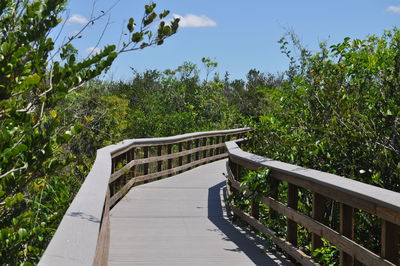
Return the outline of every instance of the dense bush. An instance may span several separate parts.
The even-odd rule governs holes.
[[[381,37],[371,36],[364,40],[346,38],[343,42],[328,48],[325,44],[321,44],[321,50],[314,54],[302,49],[300,60],[292,60],[291,71],[280,87],[263,88],[263,98],[266,103],[262,114],[257,121],[251,120],[254,131],[249,146],[252,152],[271,158],[340,175],[373,185],[400,192],[400,36],[400,31],[396,28],[384,33]],[[379,253],[379,220],[359,210],[356,214],[357,227],[355,236],[357,241],[373,251]],[[333,229],[338,227],[338,203],[330,202],[331,213],[327,217],[327,221]],[[324,263],[333,263],[337,255],[335,249],[328,245],[322,252]],[[300,193],[302,197],[309,197],[301,202],[311,202],[311,195],[304,191]],[[311,206],[300,206],[303,212],[310,213]],[[284,51],[287,52],[288,42],[282,41]],[[307,238],[306,234],[300,237]]]
[[[151,28],[152,23],[168,15],[168,10],[156,15],[155,4],[146,5],[141,30],[135,30],[134,20],[130,19],[127,26],[128,38],[120,50],[113,45],[106,46],[100,53],[82,61],[77,61],[77,52],[71,42],[80,35],[73,36],[57,51],[49,34],[61,21],[61,15],[68,1],[2,0],[0,6],[0,264],[35,263],[40,257],[70,202],[90,168],[97,149],[126,138],[174,135],[186,132],[229,128],[242,125],[250,125],[255,129],[248,145],[252,152],[279,160],[341,175],[371,184],[400,192],[400,31],[396,28],[378,37],[372,36],[364,40],[346,38],[342,43],[328,47],[322,43],[320,52],[312,53],[302,48],[293,37],[295,47],[300,48],[300,59],[293,58],[286,39],[281,39],[282,51],[290,57],[290,68],[284,75],[265,74],[255,69],[248,71],[247,80],[230,81],[228,73],[223,80],[216,74],[209,79],[217,64],[206,57],[201,60],[206,70],[206,78],[202,81],[199,68],[191,63],[185,63],[176,69],[163,71],[152,70],[135,74],[130,82],[107,82],[93,81],[101,72],[107,70],[120,53],[160,44],[177,30],[179,20],[174,20],[170,26],[161,21],[153,35]],[[366,214],[357,212],[357,240],[375,251],[379,248],[379,223]],[[270,183],[259,184],[269,177],[264,173],[251,173],[246,180],[248,184],[265,189]],[[326,242],[326,248],[320,252],[326,263],[332,262],[337,250]],[[278,229],[283,221],[268,221],[268,208],[261,214],[266,223]],[[311,207],[303,204],[300,209],[308,213]],[[328,220],[334,228],[337,222],[332,216]],[[302,232],[301,241],[309,240],[307,234]],[[103,18],[103,13],[87,23]],[[304,190],[301,197],[310,198]],[[332,202],[332,210],[339,210]],[[242,208],[246,208],[246,198]]]
[[[68,94],[79,89],[87,82],[93,79],[109,68],[117,56],[122,53],[160,44],[168,37],[176,33],[179,20],[174,20],[168,25],[161,21],[155,31],[153,26],[157,20],[161,20],[168,15],[168,10],[157,15],[154,3],[145,6],[144,16],[136,30],[133,18],[129,19],[126,37],[127,39],[118,51],[115,45],[107,45],[97,55],[93,54],[83,60],[77,60],[77,51],[73,45],[73,41],[80,36],[82,31],[66,40],[59,49],[55,47],[55,41],[49,37],[61,21],[62,12],[67,4],[67,0],[1,0],[0,5],[0,188],[0,264],[12,264],[36,262],[61,217],[59,211],[65,210],[75,190],[70,187],[65,188],[65,183],[69,179],[68,175],[58,180],[56,176],[62,166],[73,160],[73,156],[62,156],[65,146],[83,127],[62,120],[65,109],[60,103]],[[98,16],[93,16],[84,28],[105,16],[106,12],[99,12]],[[112,98],[103,100],[112,104]]]
[[[264,88],[264,98],[267,103],[260,118],[260,122],[253,125],[256,130],[252,139],[253,143],[252,147],[254,152],[276,159],[349,177],[367,183],[393,190],[400,191],[400,83],[400,31],[395,29],[386,33],[381,37],[372,36],[365,40],[353,40],[346,38],[343,42],[328,48],[322,44],[320,52],[306,57],[302,63],[305,71],[297,75],[292,82],[284,82],[282,87]]]

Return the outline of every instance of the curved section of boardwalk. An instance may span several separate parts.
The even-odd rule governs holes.
[[[111,235],[109,265],[255,265],[291,265],[287,261],[278,255],[266,254],[260,240],[249,232],[233,224],[227,219],[223,201],[225,182],[224,176],[226,159],[201,166],[181,174],[169,178],[132,188],[130,192],[111,210]]]

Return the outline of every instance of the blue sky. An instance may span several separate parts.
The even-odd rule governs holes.
[[[261,71],[274,73],[286,70],[289,61],[280,53],[278,41],[288,30],[292,30],[298,35],[304,46],[316,52],[319,42],[326,41],[331,44],[339,42],[348,36],[354,38],[363,38],[368,35],[375,34],[379,35],[384,31],[400,25],[400,0],[340,0],[332,1],[310,0],[303,1],[287,0],[229,0],[203,0],[199,1],[187,0],[164,0],[156,1],[158,11],[169,9],[173,15],[182,17],[182,23],[178,33],[166,41],[164,45],[124,54],[117,59],[105,78],[117,80],[122,79],[127,80],[132,77],[131,66],[140,72],[149,69],[173,69],[187,61],[201,65],[201,57],[208,57],[219,63],[217,70],[222,76],[226,71],[230,73],[231,79],[244,78],[250,69],[255,68]],[[97,44],[99,38],[108,19],[110,23],[98,47],[100,48],[107,44],[118,44],[126,20],[133,16],[139,22],[143,13],[143,7],[149,1],[129,0],[120,0],[105,18],[86,30],[81,38],[74,43],[82,58],[86,56],[88,51]],[[70,0],[66,17],[70,18],[63,31],[63,35],[67,36],[80,29],[82,25],[92,14],[93,0]],[[96,0],[94,14],[100,14],[101,10],[106,10],[116,2],[116,0]]]

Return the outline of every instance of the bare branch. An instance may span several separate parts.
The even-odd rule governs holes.
[[[30,102],[26,108],[22,109],[16,110],[16,112],[21,113],[29,113],[34,106],[31,102]]]
[[[85,83],[86,82],[83,82],[81,83],[76,86],[75,86],[67,91],[69,92],[67,93],[70,93],[82,87]]]
[[[27,169],[27,165],[25,165],[25,166],[17,168],[14,168],[0,176],[0,179],[4,178],[6,176],[15,172],[20,171],[26,169]]]
[[[105,33],[107,29],[110,24],[110,17],[109,15],[106,25],[104,27],[102,32],[95,46],[93,47],[97,48],[99,45],[101,41],[104,36]],[[93,54],[94,50],[93,48],[92,50],[86,58],[87,59]]]

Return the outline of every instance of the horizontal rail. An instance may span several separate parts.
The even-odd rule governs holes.
[[[297,244],[297,226],[300,225],[313,234],[313,249],[319,248],[321,244],[320,238],[323,237],[339,248],[341,257],[341,264],[352,265],[355,259],[367,265],[397,265],[399,260],[398,226],[400,222],[400,193],[391,191],[335,175],[293,165],[266,158],[243,151],[234,141],[226,142],[229,158],[227,165],[227,180],[229,191],[244,191],[250,195],[258,192],[250,192],[246,186],[240,183],[242,173],[241,169],[259,170],[264,169],[271,169],[268,178],[288,182],[288,205],[279,202],[276,197],[261,197],[252,207],[252,215],[245,213],[237,208],[231,207],[235,214],[259,230],[261,226],[257,220],[259,204],[261,202],[279,214],[287,218],[287,241],[292,244],[291,246],[281,240],[274,240],[274,234],[271,239],[292,257],[302,264],[307,265],[314,264],[313,260],[306,255],[299,257],[299,252],[303,252],[299,248],[293,249]],[[382,235],[381,254],[376,254],[357,243],[352,239],[354,235],[354,208],[360,209],[382,218]],[[341,214],[340,218],[341,226],[340,233],[324,224],[318,214],[322,212],[324,197],[339,202],[341,206]],[[297,211],[297,187],[305,188],[315,194],[312,217]],[[271,231],[267,235],[271,236]]]
[[[125,140],[120,143],[121,147],[116,148],[112,153],[112,158],[119,155],[129,150],[133,146],[137,147],[146,146],[153,146],[158,145],[175,144],[181,142],[199,139],[205,137],[214,137],[225,136],[229,134],[243,134],[243,132],[247,132],[250,130],[247,128],[243,129],[242,127],[237,129],[224,130],[216,131],[200,132],[190,133],[179,135],[166,137],[156,138],[151,138],[133,139]]]
[[[128,163],[119,170],[113,173],[110,178],[109,183],[111,183],[118,179],[119,177],[123,175],[134,166],[143,164],[148,163],[166,160],[184,156],[185,155],[189,155],[201,151],[223,147],[226,145],[224,143],[220,143],[218,144],[204,146],[189,150],[176,153],[159,156],[152,157],[148,158],[140,159],[133,160]]]
[[[242,138],[252,129],[246,128],[238,129],[192,133],[162,138],[132,139],[123,141],[117,144],[111,145],[98,150],[95,161],[89,173],[63,218],[55,234],[40,260],[39,265],[107,265],[110,234],[109,211],[129,190],[133,186],[159,178],[166,177],[205,163],[227,157],[224,141]]]

